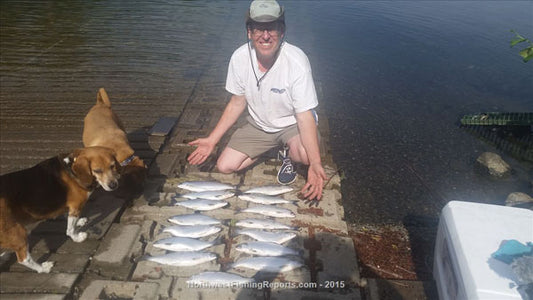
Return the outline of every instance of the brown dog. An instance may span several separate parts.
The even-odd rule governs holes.
[[[111,148],[117,153],[117,159],[120,163],[122,167],[122,171],[121,188],[136,189],[142,187],[147,171],[145,164],[139,157],[134,155],[134,151],[131,147],[128,141],[123,124],[111,108],[111,104],[108,96],[104,88],[100,88],[97,97],[96,103],[90,110],[84,119],[83,142],[85,147],[100,146]]]
[[[101,147],[92,147],[73,150],[71,154],[65,154],[50,158],[30,168],[14,172],[0,176],[0,247],[11,249],[16,252],[18,262],[40,273],[48,273],[53,265],[53,262],[46,262],[39,264],[32,259],[29,252],[27,238],[29,225],[35,222],[56,217],[68,211],[68,217],[66,234],[76,242],[81,242],[86,239],[87,233],[78,231],[75,226],[82,226],[87,222],[87,218],[79,218],[81,211],[93,190],[99,184],[107,191],[115,190],[118,186],[119,170],[120,166],[112,149]]]

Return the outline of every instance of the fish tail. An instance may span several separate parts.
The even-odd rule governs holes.
[[[230,233],[229,237],[232,239],[236,237],[241,234],[241,230],[235,227],[234,226],[233,230],[230,231]]]
[[[164,232],[164,230],[169,226],[164,225],[160,225],[160,227],[158,231],[157,232],[158,235]]]
[[[172,206],[176,206],[179,201],[176,199],[183,198],[179,196],[181,195],[180,194],[176,194],[176,195],[171,197],[171,199],[170,203]]]
[[[136,264],[137,263],[141,261],[149,261],[152,256],[148,254],[146,254],[133,258],[133,260]]]
[[[220,220],[220,224],[223,225],[230,227],[235,226],[234,221],[233,223],[233,219],[223,219],[225,220]]]
[[[232,263],[228,263],[225,268],[226,271],[234,268],[236,264],[236,262],[230,262]]]
[[[213,245],[217,245],[222,244],[225,242],[225,237],[221,235],[220,235],[212,241]]]

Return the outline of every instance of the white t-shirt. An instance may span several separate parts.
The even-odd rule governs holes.
[[[232,55],[229,65],[226,83],[226,90],[235,95],[245,95],[249,113],[259,128],[267,132],[276,132],[296,123],[295,114],[315,108],[318,104],[317,96],[312,76],[311,66],[307,57],[301,49],[283,41],[277,60],[261,81],[258,89],[257,82],[265,73],[259,71],[255,50],[251,49],[253,67],[257,75],[256,79],[251,66],[249,46],[245,44],[237,49]]]

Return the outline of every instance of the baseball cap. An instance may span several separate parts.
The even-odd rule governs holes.
[[[249,15],[250,19],[256,22],[272,22],[282,18],[284,14],[283,7],[279,5],[278,1],[272,0],[253,0],[250,6]]]

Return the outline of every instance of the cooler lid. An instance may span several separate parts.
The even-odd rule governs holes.
[[[457,258],[456,265],[460,270],[468,299],[489,299],[514,298],[521,299],[515,280],[515,276],[512,271],[510,265],[504,263],[491,257],[491,254],[497,251],[503,241],[513,239],[525,244],[533,241],[533,211],[526,209],[478,203],[455,201],[451,201],[443,209],[441,217],[449,235],[448,239]]]

